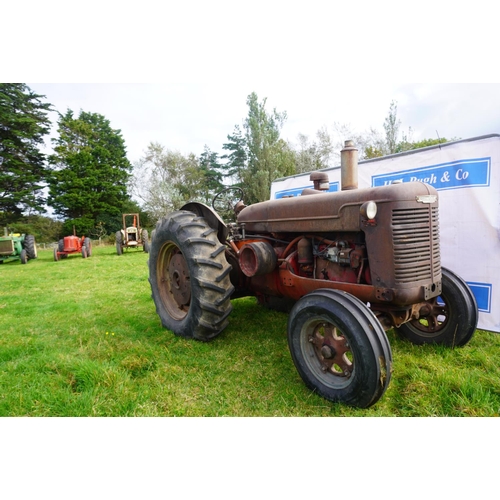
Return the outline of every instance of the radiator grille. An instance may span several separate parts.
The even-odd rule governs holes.
[[[411,209],[394,209],[392,215],[392,222],[395,268],[395,283],[407,283],[426,280],[436,281],[436,277],[441,273],[440,256],[438,207],[425,206]]]
[[[0,255],[10,255],[13,253],[14,249],[14,245],[12,240],[4,240],[0,241]]]

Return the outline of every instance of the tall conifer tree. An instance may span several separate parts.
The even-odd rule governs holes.
[[[38,149],[44,144],[43,137],[50,131],[50,121],[47,114],[51,109],[51,104],[42,102],[45,97],[34,93],[25,83],[0,83],[0,225],[9,224],[19,219],[23,213],[28,214],[44,211],[44,195],[42,190],[46,173],[45,155]]]
[[[49,180],[49,203],[53,208],[55,213],[71,221],[79,233],[88,234],[99,221],[106,221],[120,215],[123,205],[129,198],[127,194],[127,184],[132,166],[126,156],[125,144],[120,131],[112,129],[108,120],[100,114],[81,111],[77,119],[73,115],[73,111],[68,110],[65,115],[60,114],[58,124],[59,137],[53,140],[55,153],[49,158],[52,170]]]

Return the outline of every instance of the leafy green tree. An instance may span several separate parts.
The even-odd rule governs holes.
[[[410,126],[407,133],[402,132],[400,137],[400,130],[401,122],[397,116],[397,102],[392,101],[383,125],[385,133],[383,138],[375,129],[371,129],[369,133],[360,135],[353,134],[351,137],[359,149],[359,159],[369,159],[416,149],[449,142],[447,138],[429,139],[425,139],[418,141],[412,141],[412,129]],[[349,134],[344,129],[343,137],[348,138]]]
[[[192,153],[186,156],[177,151],[173,151],[156,142],[151,142],[146,150],[144,155],[135,165],[133,178],[131,184],[131,190],[136,197],[141,200],[143,209],[149,216],[151,221],[156,221],[173,210],[180,208],[185,202],[197,199],[204,202],[205,184],[206,180],[205,173],[201,170],[198,158]]]
[[[37,212],[43,213],[45,201],[44,195],[42,190],[46,173],[45,156],[38,148],[43,144],[43,137],[50,131],[50,121],[46,113],[52,110],[51,104],[42,102],[45,96],[35,94],[25,83],[0,83],[0,224],[6,225],[20,218],[23,213],[31,214]]]
[[[295,151],[296,173],[300,173],[327,168],[331,165],[334,154],[334,146],[330,135],[327,129],[323,127],[316,134],[317,141],[310,142],[308,137],[303,134],[299,134],[298,139],[300,149]]]
[[[399,128],[401,124],[400,120],[397,117],[397,101],[391,101],[388,114],[384,120],[385,140],[386,149],[385,154],[392,154],[397,152],[398,137],[399,133]]]
[[[402,152],[432,146],[437,145],[456,140],[459,140],[454,138],[448,140],[445,138],[429,139],[425,139],[418,141],[410,142],[406,137],[402,137],[404,138],[397,144],[396,152]]]
[[[224,188],[222,168],[218,153],[211,151],[206,145],[204,151],[199,159],[199,166],[203,181],[198,194],[198,198],[205,203],[209,204],[215,195]]]
[[[122,228],[123,222],[122,214],[138,213],[140,218],[141,227],[151,229],[150,221],[148,215],[138,204],[138,203],[131,199],[126,199],[122,205],[119,213],[112,215],[104,213],[97,215],[95,225],[88,234],[92,237],[96,237],[101,239],[105,236],[110,234],[114,235],[118,230]]]
[[[81,111],[78,117],[73,117],[73,111],[69,110],[63,115],[59,113],[58,129],[59,137],[53,140],[55,153],[49,157],[52,170],[48,178],[49,192],[48,202],[56,214],[68,219],[65,226],[66,233],[74,224],[79,234],[90,234],[100,218],[119,216],[124,202],[128,200],[127,185],[130,176],[131,166],[126,156],[125,144],[120,131],[111,128],[109,120],[100,114]]]
[[[242,172],[242,178],[245,188],[246,203],[253,203],[269,199],[270,188],[271,184],[275,179],[295,173],[295,164],[294,153],[286,141],[280,138],[280,133],[287,116],[286,112],[278,113],[275,108],[270,114],[265,109],[266,99],[259,103],[257,94],[254,92],[247,97],[248,115],[244,122],[245,135],[248,158],[248,164]]]
[[[8,227],[13,233],[29,234],[34,236],[38,244],[43,243],[51,243],[58,240],[60,237],[63,223],[46,216],[38,215],[32,215],[28,217],[22,217],[17,221]]]
[[[239,126],[236,124],[233,134],[227,136],[228,142],[222,145],[222,149],[230,152],[221,156],[221,160],[226,160],[226,164],[223,166],[224,170],[224,176],[229,179],[229,184],[241,187],[243,183],[242,174],[247,165],[247,159],[248,157],[246,140]]]

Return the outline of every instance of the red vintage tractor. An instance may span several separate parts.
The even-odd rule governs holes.
[[[54,260],[56,261],[67,258],[68,255],[74,253],[81,253],[82,257],[85,258],[92,256],[92,248],[91,241],[89,237],[82,236],[81,238],[76,236],[75,230],[73,236],[67,236],[59,240],[58,246],[54,248]]]
[[[254,295],[263,306],[288,312],[288,343],[292,359],[305,384],[328,400],[364,408],[375,404],[388,388],[393,367],[391,348],[385,331],[393,328],[403,337],[416,344],[436,343],[452,347],[465,345],[471,338],[477,326],[478,312],[475,297],[463,279],[450,270],[441,267],[438,192],[431,186],[421,182],[395,183],[386,186],[357,189],[357,149],[349,140],[341,153],[341,192],[328,192],[328,175],[323,172],[311,173],[314,189],[306,188],[300,196],[267,201],[248,206],[243,205],[241,192],[234,193],[231,188],[214,199],[211,207],[192,202],[157,222],[150,248],[149,279],[156,310],[164,327],[183,337],[206,341],[213,339],[226,328],[232,308],[231,299]],[[228,208],[232,207],[236,222],[226,224],[216,213]],[[232,195],[229,202],[224,201],[224,195]]]

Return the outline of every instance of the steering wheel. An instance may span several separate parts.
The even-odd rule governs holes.
[[[240,187],[232,186],[221,191],[216,195],[214,197],[212,201],[212,206],[214,210],[222,215],[227,213],[234,214],[234,208],[239,201],[242,201],[244,194],[243,190]]]

